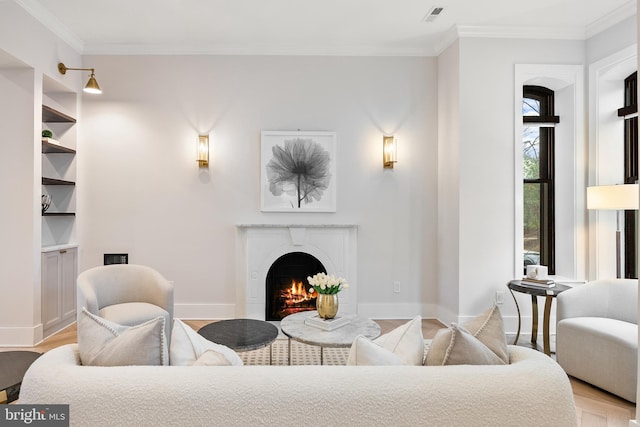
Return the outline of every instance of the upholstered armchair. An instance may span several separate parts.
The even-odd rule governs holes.
[[[79,313],[83,307],[93,314],[122,325],[131,326],[162,316],[166,319],[165,327],[166,337],[169,342],[173,321],[173,286],[157,271],[147,266],[127,264],[112,264],[114,265],[101,266],[86,270],[77,277],[77,305]]]
[[[638,280],[622,279],[610,279],[590,282],[573,288],[558,295],[557,300],[556,355],[558,362],[564,369],[567,374],[599,387],[632,402],[636,401],[638,332]]]

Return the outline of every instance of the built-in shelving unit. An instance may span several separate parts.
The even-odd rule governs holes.
[[[51,196],[50,207],[42,213],[41,294],[41,319],[43,336],[47,337],[72,323],[76,316],[76,295],[75,291],[78,263],[78,247],[76,239],[76,157],[77,138],[76,119],[72,116],[77,113],[77,94],[71,91],[45,76],[43,82],[42,115],[42,130],[51,131],[52,137],[42,137],[42,151],[41,155],[42,167],[41,174],[42,194]]]
[[[42,242],[43,250],[57,245],[73,244],[75,239],[75,218],[76,214],[75,189],[76,184],[75,163],[76,152],[75,147],[76,132],[75,127],[76,119],[64,111],[75,111],[76,107],[75,95],[63,92],[58,92],[56,87],[49,94],[47,90],[43,95],[42,116],[42,129],[52,131],[53,138],[42,137],[42,194],[51,196],[50,206],[42,215]]]

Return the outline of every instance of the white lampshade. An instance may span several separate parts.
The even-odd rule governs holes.
[[[595,186],[587,188],[587,209],[592,210],[637,210],[639,206],[639,200],[640,196],[638,184],[626,184],[622,185]]]

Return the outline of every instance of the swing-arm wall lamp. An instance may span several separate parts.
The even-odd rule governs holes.
[[[95,77],[95,68],[76,68],[66,67],[64,63],[59,63],[58,68],[59,72],[64,75],[69,70],[76,70],[89,71],[91,72],[90,77],[87,83],[84,88],[85,92],[93,94],[101,94],[102,92]]]

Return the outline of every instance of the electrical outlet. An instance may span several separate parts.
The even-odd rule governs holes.
[[[495,300],[496,304],[503,304],[504,302],[504,291],[496,291]]]
[[[393,284],[393,292],[396,293],[400,293],[400,283],[399,281],[395,281]]]

